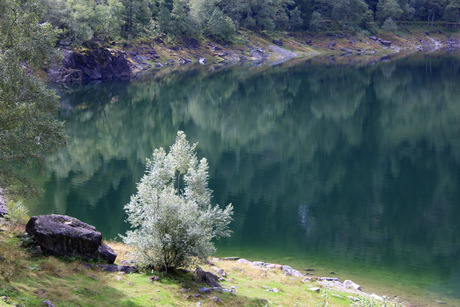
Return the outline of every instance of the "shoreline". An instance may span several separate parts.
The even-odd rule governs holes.
[[[329,57],[354,63],[362,61],[373,62],[387,56],[404,56],[419,52],[428,53],[441,51],[457,53],[460,49],[460,33],[444,33],[439,30],[431,32],[427,31],[405,36],[388,33],[368,37],[358,33],[353,35],[340,32],[332,34],[304,33],[274,33],[270,35],[242,30],[232,44],[227,45],[206,39],[198,41],[180,40],[173,42],[157,38],[126,42],[113,42],[109,44],[101,42],[89,42],[86,47],[75,49],[68,46],[60,46],[60,52],[64,55],[62,63],[56,63],[46,72],[51,83],[82,83],[98,80],[134,80],[151,72],[161,72],[166,69],[174,71],[180,68],[195,64],[210,68],[245,63],[258,63],[270,65],[276,65],[290,60]]]

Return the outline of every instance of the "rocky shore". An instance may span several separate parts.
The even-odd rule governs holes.
[[[226,65],[249,61],[266,62],[279,62],[298,57],[313,57],[319,55],[329,55],[335,57],[369,57],[418,52],[429,52],[442,50],[448,52],[460,51],[460,39],[445,34],[438,31],[433,33],[425,32],[421,37],[375,36],[350,35],[346,33],[338,33],[331,35],[294,34],[279,38],[252,35],[245,33],[241,39],[244,43],[229,45],[209,41],[184,40],[171,43],[158,38],[149,41],[106,45],[94,42],[83,49],[73,49],[68,46],[61,46],[63,60],[51,66],[47,71],[49,81],[57,83],[78,82],[87,82],[95,80],[125,80],[134,78],[143,72],[160,69],[164,67],[178,67],[191,64],[204,65]]]

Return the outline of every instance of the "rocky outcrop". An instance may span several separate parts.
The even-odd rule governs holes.
[[[86,82],[94,80],[106,80],[129,79],[131,75],[131,69],[130,64],[123,52],[106,48],[98,47],[94,49],[81,52],[63,50],[63,56],[62,65],[54,65],[49,69],[48,74],[51,82],[61,83],[70,82]]]
[[[89,259],[100,259],[112,264],[115,260],[117,256],[110,247],[102,242],[102,237],[101,233],[97,231],[95,227],[82,222],[75,218],[64,215],[56,215],[45,215],[35,216],[30,219],[26,226],[26,230],[32,237],[36,243],[42,250],[61,255],[74,255],[83,257]]]

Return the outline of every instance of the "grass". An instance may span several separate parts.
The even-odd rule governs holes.
[[[317,281],[305,281],[301,278],[285,276],[281,269],[267,269],[225,260],[214,259],[215,266],[225,270],[227,277],[221,282],[222,292],[213,291],[209,294],[201,294],[198,288],[208,286],[197,282],[191,271],[178,271],[167,276],[157,272],[148,272],[132,274],[111,273],[89,268],[81,261],[70,258],[36,255],[24,245],[24,226],[19,224],[7,224],[0,220],[0,289],[1,305],[32,306],[42,306],[47,299],[57,306],[195,306],[198,302],[202,306],[264,306],[268,305],[287,306],[382,306],[385,304],[374,301],[364,294],[346,292],[320,285]],[[129,260],[130,250],[128,246],[118,242],[108,242],[119,255],[117,261]],[[216,272],[211,266],[203,264],[202,268],[207,271]],[[161,277],[160,281],[148,281],[152,275]],[[309,289],[319,287],[318,293]]]

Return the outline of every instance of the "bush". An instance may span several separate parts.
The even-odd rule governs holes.
[[[191,146],[186,139],[185,132],[179,131],[175,142],[167,153],[161,148],[154,151],[152,160],[147,160],[146,170],[145,174],[137,186],[137,194],[133,195],[130,202],[124,207],[128,216],[127,220],[135,230],[127,231],[124,242],[135,247],[137,262],[142,265],[167,270],[172,268],[189,266],[197,259],[205,259],[215,250],[212,239],[231,235],[228,226],[232,219],[233,209],[231,203],[223,211],[217,206],[211,207],[211,191],[208,187],[208,165],[205,158],[198,162],[195,151],[196,144]]]
[[[393,20],[391,17],[387,19],[386,19],[382,26],[382,29],[386,31],[395,32],[398,30],[398,26],[397,25]]]
[[[15,202],[11,201],[7,203],[7,207],[8,213],[6,216],[7,220],[8,219],[13,223],[21,224],[25,224],[28,222],[29,218],[29,212],[27,208],[20,202]]]

